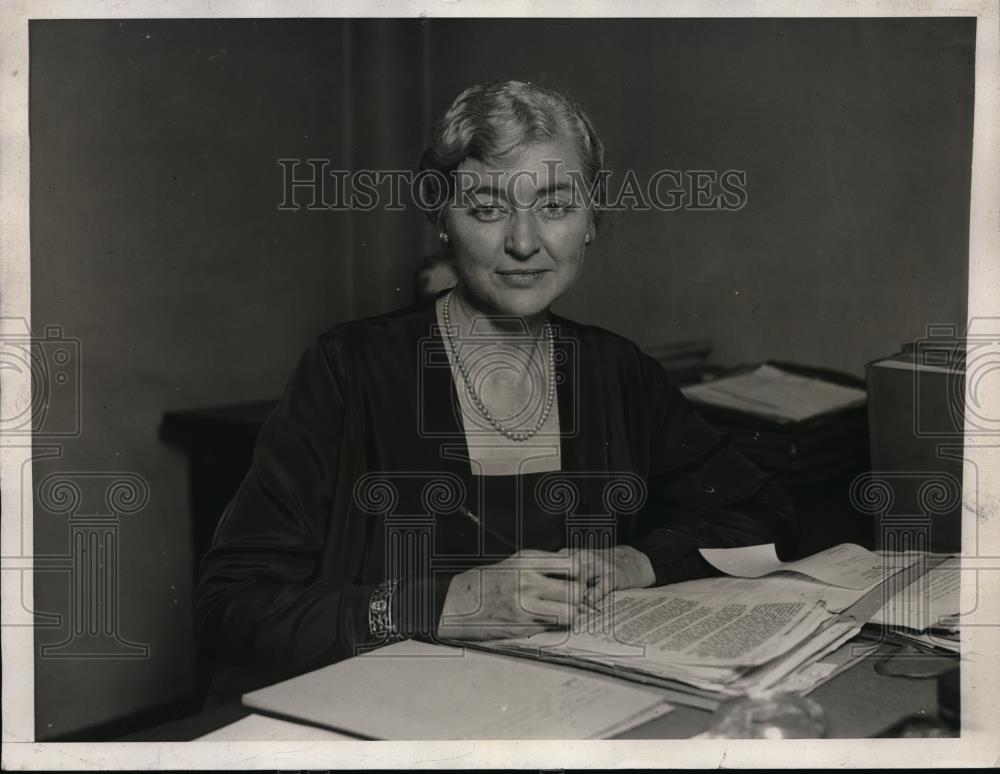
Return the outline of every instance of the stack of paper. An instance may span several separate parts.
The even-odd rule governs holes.
[[[702,552],[707,560],[733,577],[712,578],[650,589],[613,592],[601,604],[598,611],[579,620],[573,631],[558,631],[486,644],[489,649],[599,669],[628,678],[667,686],[703,702],[728,696],[782,689],[808,692],[866,651],[858,648],[853,657],[840,655],[828,669],[815,666],[842,648],[878,610],[896,610],[888,603],[911,576],[922,571],[920,555],[881,556],[847,543],[798,562],[780,563],[772,545]],[[898,583],[886,585],[894,576]]]
[[[697,402],[734,410],[780,422],[801,422],[845,409],[865,405],[867,395],[863,390],[788,372],[766,363],[753,370],[702,384],[688,386],[683,389],[684,395]]]
[[[957,633],[960,598],[960,557],[944,555],[927,555],[938,561],[887,601],[871,619],[871,623],[882,624],[897,629],[904,629],[914,633],[924,633],[929,631]]]
[[[778,481],[793,488],[856,474],[869,454],[868,423],[864,382],[849,375],[803,366],[768,363],[751,370],[742,370],[709,382],[682,387],[682,391],[713,426],[726,432],[735,447],[764,471],[775,475]]]
[[[549,632],[531,637],[490,643],[490,648],[542,658],[555,658],[577,664],[599,665],[631,679],[655,678],[675,684],[674,689],[683,691],[681,684],[701,690],[703,699],[717,695],[738,695],[775,688],[785,678],[830,653],[859,632],[862,624],[853,620],[841,620],[808,595],[775,579],[743,581],[729,577],[661,588],[612,593],[600,607],[602,615],[585,618],[574,632]]]
[[[880,626],[890,631],[895,639],[914,644],[919,648],[933,652],[958,653],[960,649],[959,624],[961,570],[959,557],[946,555],[929,555],[936,563],[888,599],[870,620],[870,624]]]

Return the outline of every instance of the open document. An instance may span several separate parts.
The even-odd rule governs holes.
[[[600,666],[629,679],[655,678],[678,689],[682,684],[702,691],[699,695],[735,695],[771,688],[792,673],[831,652],[860,631],[860,623],[840,620],[814,598],[772,580],[751,582],[730,578],[712,580],[711,587],[702,581],[651,589],[612,592],[599,606],[599,612],[583,617],[572,631],[547,632],[530,637],[496,641],[487,645],[491,649],[580,665]]]
[[[857,546],[842,545],[798,562],[780,563],[772,546],[705,551],[706,557],[721,569],[739,577],[715,577],[655,588],[613,592],[600,603],[597,610],[578,619],[573,629],[487,643],[489,649],[590,668],[667,687],[700,700],[778,689],[808,692],[845,665],[842,649],[872,617],[898,621],[901,610],[910,611],[917,583],[931,583],[942,609],[950,607],[948,579],[922,580],[944,558],[917,554],[876,554]],[[816,667],[823,662],[833,667]]]

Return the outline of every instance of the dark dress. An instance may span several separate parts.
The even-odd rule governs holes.
[[[368,625],[368,603],[375,586],[390,577],[400,580],[396,613],[405,634],[433,638],[448,585],[455,572],[508,557],[514,547],[554,551],[566,545],[632,545],[650,556],[658,585],[715,574],[696,549],[775,542],[788,551],[797,537],[791,505],[779,488],[702,419],[668,379],[661,366],[624,337],[554,315],[562,471],[515,476],[472,476],[457,394],[432,302],[388,314],[338,325],[314,341],[301,358],[280,402],[261,430],[250,471],[221,520],[212,545],[203,560],[195,596],[196,628],[205,651],[223,664],[228,696],[351,656],[374,644]],[[461,514],[460,505],[480,516],[479,526]]]

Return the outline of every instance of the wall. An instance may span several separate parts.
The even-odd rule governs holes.
[[[31,27],[32,328],[57,325],[81,341],[82,434],[63,443],[61,458],[36,462],[35,481],[50,472],[125,471],[144,476],[152,496],[141,512],[121,518],[121,635],[151,648],[148,660],[36,660],[37,732],[40,740],[70,734],[189,695],[195,684],[191,624],[187,470],[182,455],[156,438],[162,411],[275,397],[308,338],[338,321],[391,309],[409,301],[414,266],[434,242],[419,213],[280,212],[282,157],[321,157],[348,168],[413,167],[428,123],[466,85],[490,78],[541,80],[570,90],[585,104],[602,133],[614,170],[746,169],[749,197],[742,212],[622,213],[603,228],[579,285],[558,305],[560,313],[612,328],[644,344],[709,337],[724,364],[780,357],[861,373],[863,363],[922,333],[927,322],[961,322],[965,316],[973,23],[968,21],[557,21],[144,21],[35,22]],[[56,555],[67,552],[66,518],[36,506],[36,553]],[[64,572],[36,574],[36,609],[68,614],[69,584]],[[66,622],[37,632],[38,646],[64,639]]]
[[[971,153],[974,20],[576,20],[552,19],[525,25],[516,20],[432,21],[433,109],[440,112],[459,89],[482,80],[508,78],[539,81],[566,89],[583,103],[600,131],[616,175],[633,169],[642,181],[659,169],[746,169],[748,200],[741,212],[623,212],[588,252],[588,265],[578,286],[558,305],[561,313],[608,327],[645,344],[697,338],[710,338],[721,363],[783,358],[863,374],[863,364],[922,334],[928,322],[965,323],[968,209]]]
[[[82,434],[64,442],[61,457],[35,463],[35,481],[58,471],[79,482],[79,471],[137,472],[149,483],[150,502],[120,523],[120,635],[151,647],[148,660],[36,658],[36,734],[42,739],[68,734],[185,696],[194,688],[187,471],[184,455],[157,439],[163,411],[276,397],[309,338],[337,322],[408,302],[424,226],[418,213],[395,218],[391,229],[341,212],[278,211],[283,192],[279,158],[329,158],[333,164],[372,163],[378,152],[409,167],[420,152],[423,115],[393,96],[397,88],[420,104],[419,69],[408,86],[406,69],[371,53],[389,46],[404,58],[408,46],[419,61],[418,38],[397,23],[250,21],[44,22],[31,27],[32,269],[32,329],[56,324],[81,342]],[[54,556],[68,551],[67,518],[35,503],[35,553]],[[69,615],[69,578],[62,572],[38,572],[35,609]],[[63,640],[68,623],[36,633],[38,647]],[[354,129],[353,116],[375,125],[386,115],[378,133]],[[93,493],[80,508],[101,508],[100,493]]]

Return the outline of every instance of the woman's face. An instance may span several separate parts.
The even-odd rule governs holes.
[[[588,234],[593,237],[593,217],[581,190],[582,166],[573,143],[563,138],[527,145],[519,157],[507,166],[496,168],[468,158],[457,168],[458,195],[447,210],[445,224],[453,249],[466,300],[485,314],[534,316],[543,312],[573,284],[581,272]]]

